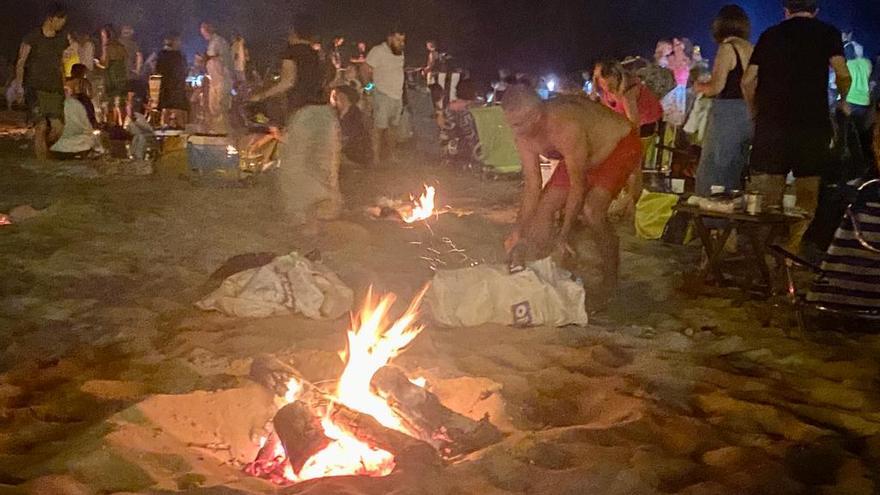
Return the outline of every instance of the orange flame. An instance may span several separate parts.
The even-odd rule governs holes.
[[[393,324],[388,324],[388,313],[395,300],[395,295],[389,294],[377,300],[369,290],[362,313],[352,318],[352,329],[348,331],[348,348],[343,357],[347,364],[337,385],[335,397],[340,403],[352,409],[372,416],[385,427],[413,435],[404,425],[401,419],[385,401],[370,390],[370,383],[374,374],[405,349],[422,330],[423,326],[413,326],[421,301],[427,290],[427,286],[414,299],[407,311]],[[390,474],[395,465],[393,455],[387,451],[372,447],[358,439],[335,423],[325,415],[321,420],[325,436],[331,440],[331,444],[308,459],[299,473],[295,473],[290,465],[286,464],[283,475],[286,480],[296,482],[323,477],[354,475],[383,476]],[[284,403],[295,402],[303,386],[295,379],[290,379]],[[282,446],[279,458],[287,457]]]
[[[415,223],[415,222],[429,219],[434,214],[435,202],[435,195],[436,191],[434,187],[425,185],[425,193],[422,194],[418,200],[414,200],[414,206],[412,212],[408,215],[403,216],[403,220],[407,223]]]

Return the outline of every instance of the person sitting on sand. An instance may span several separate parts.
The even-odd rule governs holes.
[[[360,96],[354,88],[346,85],[334,87],[331,96],[331,104],[336,108],[339,118],[342,142],[342,152],[346,159],[357,164],[364,165],[372,164],[372,143],[365,124],[365,118],[358,106]]]
[[[92,88],[90,83],[86,78],[87,68],[82,64],[75,64],[71,69],[72,76],[65,81],[64,124],[61,136],[58,141],[54,143],[50,149],[60,157],[76,156],[93,151],[102,152],[95,130],[96,125],[95,110],[92,103]]]

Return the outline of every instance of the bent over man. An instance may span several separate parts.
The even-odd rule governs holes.
[[[518,225],[505,244],[509,252],[517,248],[525,249],[529,256],[544,256],[554,249],[567,249],[568,239],[579,215],[595,239],[602,262],[603,290],[610,291],[616,286],[619,266],[619,241],[607,218],[608,207],[625,185],[629,176],[639,167],[642,153],[638,129],[624,117],[601,105],[581,96],[561,96],[545,102],[541,101],[533,90],[522,86],[514,86],[505,93],[503,104],[505,115],[514,132],[518,150],[522,160],[525,185]],[[548,184],[543,189],[540,165],[542,158],[560,162]],[[555,216],[561,209],[564,214],[561,228],[554,237]]]

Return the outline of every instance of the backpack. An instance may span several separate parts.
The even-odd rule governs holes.
[[[652,92],[661,100],[676,87],[676,83],[674,75],[672,71],[654,64],[650,64],[646,66],[638,69],[634,72]]]

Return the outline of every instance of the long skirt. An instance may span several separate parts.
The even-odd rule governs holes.
[[[696,175],[696,194],[703,196],[710,195],[712,186],[724,186],[727,191],[742,189],[742,175],[749,158],[749,148],[753,134],[753,125],[745,101],[716,99],[710,110],[700,163]]]
[[[293,224],[301,224],[311,220],[332,220],[338,218],[342,209],[342,198],[339,188],[339,172],[341,160],[341,132],[335,112],[329,105],[311,105],[299,109],[289,118],[280,152],[280,189],[287,214]]]
[[[212,59],[207,62],[207,71],[210,81],[208,92],[207,119],[206,125],[208,132],[219,134],[224,134],[229,132],[229,114],[232,105],[231,88],[231,75],[228,69],[217,60]]]

